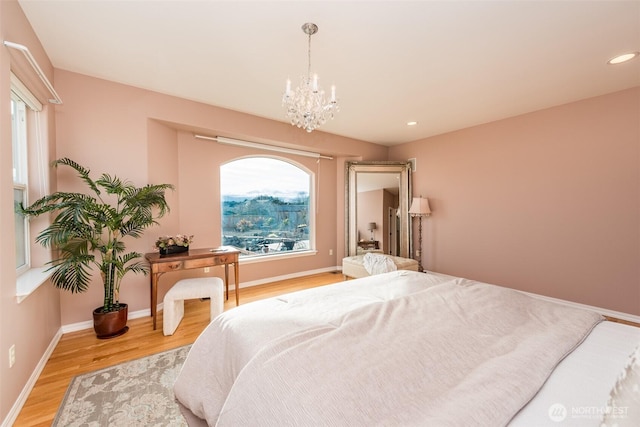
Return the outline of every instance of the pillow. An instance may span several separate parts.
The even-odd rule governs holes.
[[[631,355],[628,363],[617,380],[610,394],[606,409],[604,413],[601,427],[624,427],[631,426],[635,427],[640,426],[640,344]]]

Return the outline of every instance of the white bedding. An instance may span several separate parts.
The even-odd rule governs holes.
[[[278,406],[280,393],[269,394],[269,381],[259,380],[261,374],[259,353],[274,348],[274,343],[281,339],[302,336],[304,344],[308,336],[320,336],[326,333],[326,325],[344,317],[346,313],[367,311],[371,306],[422,292],[427,288],[447,282],[462,284],[465,280],[443,275],[399,271],[295,293],[238,307],[225,313],[214,321],[194,344],[175,386],[176,397],[193,425],[205,418],[210,425],[240,425],[247,420],[246,415],[253,420],[252,425],[274,425],[273,419],[269,420],[262,411]],[[596,376],[598,385],[585,385],[584,377],[593,378],[592,372],[605,371],[606,363],[596,362],[596,367],[589,365],[591,349],[600,350],[601,341],[591,337],[611,337],[610,329],[620,330],[621,325],[609,326],[609,321],[597,327],[586,342],[560,364],[536,397],[511,421],[514,426],[556,425],[548,415],[551,405],[562,404],[569,410],[565,422],[576,421],[575,415],[581,415],[578,425],[585,425],[584,407],[600,400],[600,406],[604,405],[610,388],[623,362],[610,361],[616,367],[606,374]],[[288,397],[282,409],[287,415],[275,412],[277,419],[282,420],[302,406],[294,394]],[[491,390],[482,392],[478,389],[467,392],[468,396],[481,398]],[[289,425],[302,424],[305,416],[317,418],[317,414],[306,414],[304,408],[298,422]],[[573,366],[587,367],[588,375],[574,370]],[[258,399],[253,393],[253,378],[258,392],[264,394]],[[574,391],[571,387],[558,394],[554,391],[570,385],[576,384]],[[243,406],[259,410],[254,414],[243,410]],[[524,404],[531,396],[531,391],[524,391]],[[623,328],[628,344],[631,330]],[[301,354],[297,363],[314,354]],[[623,344],[618,352],[621,359],[626,348]],[[608,387],[601,385],[612,377],[613,381]],[[321,366],[322,357],[311,366]],[[304,382],[294,377],[294,385]],[[590,392],[592,386],[599,390],[596,394]],[[573,401],[565,396],[565,391],[572,395]],[[282,348],[273,353],[281,357]],[[278,362],[287,367],[286,358]],[[318,401],[323,397],[308,395]],[[424,354],[431,354],[429,350],[420,349]],[[464,419],[451,416],[451,421]],[[310,385],[319,380],[311,378]],[[598,425],[599,418],[595,419],[593,425]],[[448,354],[454,358],[458,352]],[[281,366],[278,371],[288,371]],[[338,416],[342,409],[336,408]],[[285,387],[292,386],[285,381]]]
[[[239,306],[218,316],[205,330],[193,345],[174,388],[177,401],[200,419],[216,420],[236,377],[257,351],[270,342],[284,335],[306,329],[319,323],[325,323],[349,311],[368,304],[391,299],[417,292],[428,286],[440,283],[452,277],[434,274],[414,276],[398,271],[392,274],[399,276],[393,286],[389,286],[389,278],[386,274],[357,279],[289,294]],[[308,310],[311,302],[315,310]],[[206,397],[202,392],[206,386]]]
[[[610,392],[617,379],[635,348],[640,344],[640,328],[612,322],[605,321],[596,326],[587,339],[575,350],[561,362],[533,400],[510,422],[509,427],[535,427],[555,425],[561,427],[599,427],[601,423],[601,416],[606,407]],[[563,421],[553,423],[549,414],[553,409],[564,409],[566,414],[563,418],[561,412],[556,413]],[[632,425],[640,426],[639,420]]]

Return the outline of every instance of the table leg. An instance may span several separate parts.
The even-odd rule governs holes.
[[[225,299],[228,300],[229,288],[229,279],[228,264],[226,264],[224,265],[225,271]]]
[[[235,288],[236,306],[240,305],[239,304],[239,263],[237,260],[234,264],[235,280]]]
[[[155,273],[151,273],[151,286],[150,307],[151,315],[153,319],[153,330],[156,330],[157,306],[157,292],[158,274]]]

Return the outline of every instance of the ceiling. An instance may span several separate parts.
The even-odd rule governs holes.
[[[400,181],[400,173],[387,172],[383,173],[378,172],[374,173],[358,172],[357,179],[357,193],[383,189],[385,189],[391,193],[396,195],[399,193]]]
[[[312,71],[319,75],[319,84],[327,90],[335,83],[341,110],[333,121],[328,122],[319,130],[385,145],[402,143],[640,85],[640,59],[611,67],[606,61],[617,54],[640,50],[640,1],[212,1],[18,0],[55,67],[284,122],[286,121],[281,101],[287,77],[295,84],[307,70],[307,37],[300,28],[304,22],[315,22],[320,30],[312,38]],[[411,119],[419,123],[415,126],[406,126]]]

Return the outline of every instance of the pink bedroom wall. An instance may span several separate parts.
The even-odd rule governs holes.
[[[431,217],[423,221],[424,252],[421,261],[428,269],[502,285],[526,291],[640,316],[640,87],[585,100],[390,148],[390,159],[418,158],[418,167],[413,176],[413,194],[428,197],[433,211]]]
[[[160,183],[170,184],[179,189],[179,170],[178,131],[155,120],[148,120],[148,177],[149,183],[159,184]],[[173,235],[179,227],[180,221],[180,210],[178,190],[169,190],[164,195],[171,210],[159,221],[161,225],[153,228],[150,238],[150,251],[156,238],[165,235]]]
[[[387,147],[319,132],[310,134],[286,124],[102,80],[62,70],[56,70],[56,89],[66,103],[56,109],[58,157],[68,156],[97,172],[107,172],[130,180],[139,186],[148,183],[171,183],[177,186],[175,193],[169,194],[172,211],[158,226],[148,230],[144,238],[130,241],[129,248],[148,253],[159,234],[189,233],[195,235],[194,247],[220,245],[218,165],[235,157],[266,153],[194,139],[193,133],[215,136],[220,135],[260,142],[280,142],[285,146],[311,150],[335,156],[335,160],[322,160],[317,165],[315,159],[287,156],[305,166],[319,176],[319,197],[317,209],[317,255],[286,260],[241,265],[241,283],[337,266],[344,243],[344,186],[344,158],[355,157],[374,160],[386,159]],[[99,283],[86,294],[62,294],[62,325],[90,320],[92,310],[101,303],[101,287]],[[121,290],[121,300],[130,304],[130,312],[149,308],[149,278],[144,276],[128,276]],[[75,188],[75,183],[59,171],[60,189]],[[177,277],[165,276],[160,286],[159,299]],[[219,270],[211,274],[222,275]]]
[[[358,208],[357,213],[357,224],[360,226],[358,230],[360,239],[371,240],[371,232],[368,228],[368,223],[375,222],[377,227],[374,231],[374,240],[379,241],[379,250],[384,250],[386,246],[387,227],[385,225],[386,212],[385,199],[385,190],[376,190],[358,193],[357,204]]]
[[[47,282],[22,301],[18,302],[16,296],[16,263],[14,246],[10,244],[0,245],[0,425],[4,422],[43,355],[60,328],[60,315],[59,292]],[[48,142],[48,152],[55,156],[55,136],[54,107],[46,103],[48,95],[46,89],[21,53],[4,47],[0,51],[0,98],[7,101],[10,97],[10,71],[14,72],[46,106],[41,115],[43,140]],[[4,100],[0,106],[0,234],[6,240],[13,240],[14,226],[10,103]],[[27,46],[48,78],[53,81],[54,70],[39,41],[17,2],[13,0],[2,0],[0,4],[0,39],[9,41]],[[10,346],[15,346],[16,364],[9,369],[8,355]],[[49,179],[51,187],[55,186],[55,175],[51,174]],[[35,258],[42,260],[42,251]]]
[[[222,244],[221,232],[219,167],[230,160],[257,154],[250,148],[225,146],[211,141],[195,139],[191,133],[184,132],[180,133],[180,188],[197,188],[197,193],[181,191],[180,202],[181,224],[188,224],[188,230],[181,231],[196,235],[195,244],[205,247],[216,247]],[[316,192],[318,196],[316,234],[316,246],[318,253],[314,256],[307,256],[298,258],[241,264],[241,282],[252,281],[289,274],[296,271],[307,271],[335,265],[335,255],[328,255],[331,248],[335,254],[337,244],[335,232],[336,192],[336,177],[335,162],[298,156],[287,156],[289,160],[315,174],[317,182]],[[270,156],[283,158],[279,153],[266,154]]]
[[[389,230],[388,211],[390,207],[398,208],[398,197],[386,190],[382,189],[358,193],[357,204],[358,208],[357,213],[357,224],[360,225],[358,232],[361,240],[371,240],[371,231],[367,229],[369,222],[375,222],[377,227],[374,231],[374,240],[379,241],[379,250],[385,253],[389,253]]]
[[[84,78],[73,79],[70,73],[60,71],[56,76],[56,89],[65,102],[56,108],[57,138],[57,157],[68,157],[90,169],[94,180],[104,173],[128,180],[139,187],[148,183],[147,141],[148,137],[147,120],[143,117],[148,104],[146,97],[121,85],[113,84],[103,88],[98,79]],[[61,293],[62,325],[91,320],[91,311],[102,304],[103,292],[99,274],[94,276],[87,292],[81,294]],[[148,278],[141,275],[128,275],[120,290],[120,300],[129,304],[129,311],[137,311],[149,306]],[[58,168],[59,191],[87,191],[83,185],[70,168]],[[143,253],[150,251],[150,238],[127,240],[127,248]]]
[[[359,192],[357,196],[357,213],[358,235],[361,240],[371,240],[371,233],[368,229],[368,224],[372,222],[376,223],[377,227],[380,227],[380,216],[379,207],[381,203],[382,194],[382,190],[372,190],[374,191]],[[375,233],[379,233],[378,229]]]

